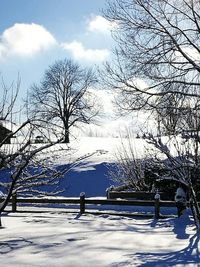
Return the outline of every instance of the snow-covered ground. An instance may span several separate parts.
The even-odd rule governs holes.
[[[2,221],[4,228],[0,229],[1,236],[0,247],[0,266],[5,267],[95,267],[107,267],[160,266],[200,266],[199,241],[199,235],[195,230],[192,220],[186,215],[181,218],[173,218],[156,220],[152,219],[133,218],[129,218],[121,216],[105,215],[97,215],[87,214],[80,216],[76,213],[60,213],[52,210],[47,213],[13,213],[3,216]]]
[[[182,218],[170,217],[166,219],[159,219],[159,220],[120,216],[104,214],[99,215],[89,214],[85,214],[79,217],[78,210],[70,212],[65,209],[59,209],[53,208],[44,213],[34,213],[32,207],[27,207],[25,212],[3,214],[2,223],[0,245],[0,266],[5,267],[120,267],[147,266],[152,267],[156,266],[160,267],[177,266],[200,266],[199,243],[200,234],[196,232],[193,221],[187,212]],[[54,153],[55,164],[59,166],[65,165],[88,153],[97,152],[72,170],[66,174],[65,184],[62,185],[66,188],[64,196],[69,196],[78,197],[81,191],[85,191],[87,197],[97,197],[101,196],[105,197],[105,190],[111,183],[106,174],[107,167],[105,163],[115,162],[116,159],[115,154],[120,148],[121,142],[120,138],[87,138],[72,141],[69,145],[73,148],[72,153],[61,151],[57,153],[55,147],[53,151],[48,151],[47,154]],[[144,141],[140,139],[135,139],[135,151],[141,156],[144,152]],[[167,208],[162,208],[162,214],[169,214]],[[146,212],[147,207],[144,208],[140,207],[140,212]]]

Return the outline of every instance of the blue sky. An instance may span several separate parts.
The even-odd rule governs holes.
[[[17,79],[18,73],[21,80],[20,96],[23,96],[32,83],[40,81],[45,70],[51,64],[55,62],[55,60],[67,57],[73,59],[82,65],[91,66],[98,65],[110,58],[113,41],[110,34],[111,25],[102,17],[101,11],[105,6],[105,0],[10,0],[1,0],[0,17],[0,72],[6,83],[8,84]]]
[[[102,17],[102,9],[105,8],[106,0],[1,0],[0,13],[0,72],[6,84],[8,85],[17,80],[18,74],[21,80],[20,91],[17,106],[21,105],[23,97],[25,99],[32,84],[40,82],[46,69],[57,60],[66,58],[70,58],[77,62],[83,67],[88,66],[92,67],[101,66],[102,62],[111,59],[112,49],[115,44],[111,36],[111,30],[115,25],[110,24],[107,20]],[[116,119],[114,114],[114,110],[112,101],[115,95],[105,90],[94,90],[103,105],[103,111],[106,115],[102,119],[103,131],[108,132],[117,132],[119,128],[131,124],[131,120],[122,118]]]

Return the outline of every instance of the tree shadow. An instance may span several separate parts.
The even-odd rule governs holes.
[[[179,265],[184,266],[191,264],[193,265],[191,266],[200,266],[200,258],[198,245],[199,243],[199,233],[194,234],[189,240],[189,242],[188,246],[183,249],[182,250],[168,253],[150,253],[152,252],[130,254],[125,256],[131,257],[130,258],[132,259],[119,263],[117,263],[117,266],[122,267],[132,266],[149,267],[164,267],[175,266]],[[141,262],[137,266],[136,262]],[[116,267],[116,263],[111,266]]]
[[[82,213],[78,213],[75,217],[74,220],[78,220],[82,215]]]
[[[190,235],[186,233],[186,229],[188,225],[194,224],[192,220],[191,220],[189,216],[181,216],[180,218],[176,218],[174,221],[174,227],[173,231],[176,236],[177,239],[188,239]]]
[[[62,246],[69,246],[69,243],[79,243],[76,245],[77,251],[81,252],[83,249],[87,250],[93,248],[93,243],[88,242],[82,243],[88,239],[88,234],[90,239],[92,235],[91,233],[109,232],[109,235],[112,235],[112,232],[135,232],[152,235],[152,240],[154,231],[152,231],[151,227],[160,228],[164,229],[164,228],[169,227],[169,231],[173,231],[173,232],[177,239],[187,239],[187,246],[179,251],[167,252],[167,246],[165,251],[147,252],[143,253],[141,252],[131,253],[131,249],[129,255],[126,250],[123,254],[127,259],[126,261],[113,263],[112,267],[143,266],[152,267],[156,266],[163,267],[174,266],[179,264],[184,266],[188,264],[192,264],[192,266],[199,266],[200,260],[198,244],[199,244],[200,233],[198,232],[191,236],[187,235],[186,228],[189,224],[193,224],[193,221],[189,218],[182,218],[146,221],[146,223],[142,222],[139,219],[132,222],[130,218],[129,222],[123,220],[123,217],[107,217],[106,221],[103,214],[100,219],[98,225],[93,224],[93,220],[97,217],[77,214],[76,218],[73,214],[67,222],[77,224],[79,223],[86,224],[87,228],[84,227],[79,230],[73,227],[73,231],[59,232],[48,234],[49,238],[45,237],[46,241],[41,243],[40,236],[31,237],[31,241],[21,237],[0,242],[0,255],[5,253],[6,257],[10,254],[8,253],[15,250],[19,252],[18,250],[25,247],[30,246],[34,254],[40,253],[46,249],[46,253],[52,254],[51,248]],[[123,250],[123,245],[118,247],[110,245],[103,247],[101,243],[101,246],[95,245],[95,251],[102,251],[103,249],[115,251],[119,250],[119,251]],[[42,216],[36,216],[36,218],[40,220]],[[54,223],[58,223],[57,219]],[[117,220],[117,225],[114,220]]]
[[[188,217],[189,218],[178,218],[168,221],[168,225],[173,223],[174,228],[173,229],[174,234],[175,234],[177,239],[188,239],[188,244],[185,248],[178,251],[172,252],[165,252],[161,253],[157,252],[150,252],[130,254],[124,256],[127,256],[131,259],[124,262],[118,263],[117,267],[118,266],[123,267],[129,266],[152,267],[158,266],[161,267],[166,267],[180,265],[182,264],[184,266],[190,264],[194,264],[191,266],[200,266],[199,242],[200,238],[200,232],[198,231],[190,237],[190,235],[186,233],[186,227],[191,224],[194,224],[192,220]],[[159,221],[154,219],[150,225],[153,227],[157,226],[159,223]],[[134,264],[139,261],[141,264]],[[113,267],[116,265],[112,265]]]
[[[179,251],[168,253],[137,253],[135,254],[136,258],[139,258],[142,262],[143,263],[139,265],[142,266],[172,266],[180,264],[196,264],[197,267],[199,262],[200,264],[200,258],[198,245],[199,243],[199,233],[194,234],[189,240],[189,242],[188,246],[183,249]]]
[[[19,249],[20,249],[27,246],[28,245],[32,245],[33,243],[33,242],[28,240],[21,237],[21,238],[9,240],[7,241],[0,242],[0,256],[1,254],[5,254],[9,253],[14,250]]]

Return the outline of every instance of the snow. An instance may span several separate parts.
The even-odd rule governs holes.
[[[194,225],[190,218],[186,215],[181,218],[172,218],[156,220],[152,219],[130,218],[122,216],[85,214],[80,216],[76,213],[61,213],[52,210],[46,213],[10,213],[2,217],[2,224],[6,227],[1,229],[0,256],[0,261],[3,267],[37,267],[47,266],[50,267],[106,267],[161,266],[199,266],[200,262],[199,251],[199,235],[195,232]]]
[[[85,161],[87,162],[91,162],[99,164],[100,163],[105,162],[109,163],[116,162],[116,156],[119,151],[123,151],[123,147],[129,148],[129,143],[130,141],[134,149],[137,157],[141,158],[145,157],[145,147],[150,146],[144,139],[131,138],[131,141],[126,138],[100,137],[82,137],[76,138],[71,140],[70,144],[58,144],[46,150],[46,153],[53,153],[55,158],[55,164],[65,164],[69,162],[69,158],[73,163],[73,161],[86,155],[92,155],[92,157],[88,157]],[[45,155],[43,151],[40,155]],[[71,149],[71,153],[67,149]]]
[[[106,194],[106,189],[115,183],[108,178],[108,163],[116,163],[116,153],[121,149],[122,143],[128,146],[129,141],[124,138],[120,138],[90,137],[81,137],[73,140],[68,144],[58,144],[53,147],[47,149],[40,154],[39,157],[43,157],[51,155],[50,159],[51,158],[55,165],[62,167],[68,165],[77,161],[77,160],[86,156],[85,159],[80,161],[80,164],[74,166],[70,171],[66,173],[64,178],[60,182],[58,190],[65,190],[58,195],[68,197],[75,197],[79,196],[80,192],[86,192],[86,197],[105,196]],[[132,138],[134,148],[140,156],[144,155],[145,141],[141,139]],[[34,145],[39,147],[39,144]]]
[[[161,207],[161,213],[171,215],[167,218],[158,220],[141,217],[129,217],[112,215],[113,211],[108,211],[111,207],[107,207],[106,213],[97,215],[93,213],[87,213],[80,216],[77,210],[69,210],[66,205],[61,208],[35,207],[27,206],[25,212],[23,207],[18,207],[19,213],[3,213],[2,220],[0,247],[0,266],[9,267],[103,267],[164,266],[200,266],[199,245],[199,233],[197,233],[189,211],[179,218],[172,216],[176,211],[174,207],[169,210],[165,207]],[[71,154],[67,151],[56,152],[59,146],[63,149],[69,146],[63,144],[51,149],[46,154],[51,153],[56,165],[61,167],[66,165],[87,153],[97,152],[76,166],[66,174],[66,178],[59,184],[67,189],[62,196],[79,197],[81,192],[85,192],[87,197],[106,197],[106,188],[113,184],[106,175],[107,163],[111,163],[116,161],[115,153],[120,149],[122,139],[118,138],[83,137],[69,143],[73,150]],[[144,153],[145,141],[135,138],[134,143],[138,155],[142,157]],[[152,213],[153,207],[129,207],[128,211],[143,213]],[[125,207],[113,207],[117,211]]]

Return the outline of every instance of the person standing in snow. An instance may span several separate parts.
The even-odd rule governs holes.
[[[182,186],[180,184],[179,187],[177,189],[175,196],[175,200],[177,209],[178,217],[180,217],[183,213],[183,212],[186,208],[187,201],[186,197],[186,193]]]

